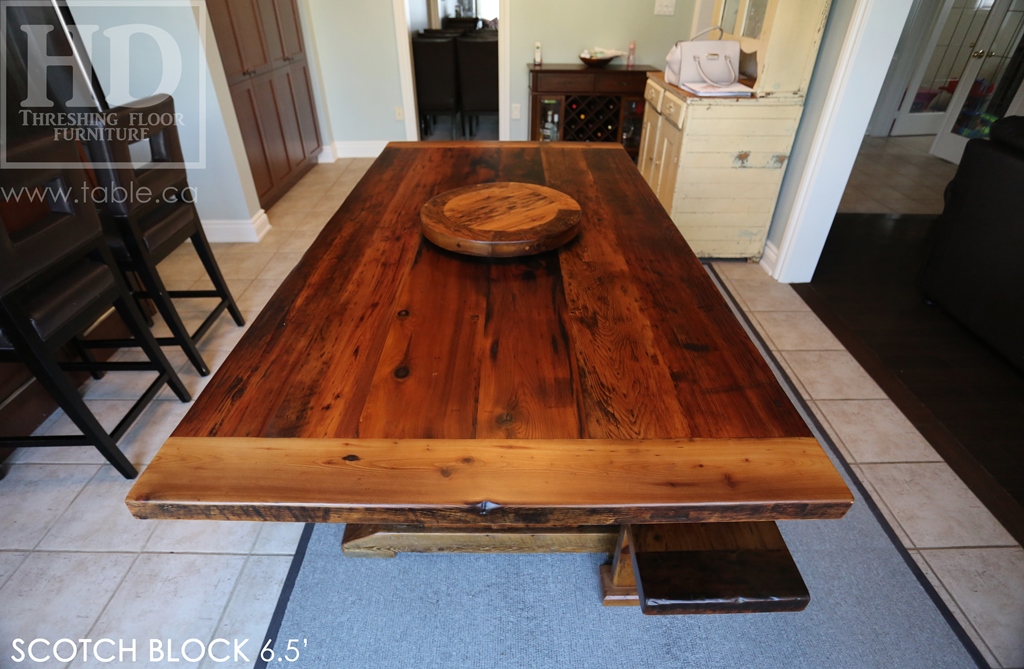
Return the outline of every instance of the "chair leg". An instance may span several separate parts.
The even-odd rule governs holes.
[[[143,299],[135,296],[135,292],[141,292],[142,288],[135,272],[125,272],[123,274],[137,308],[143,319],[143,322],[149,327],[153,327],[154,323],[149,311],[145,306]]]
[[[164,319],[175,341],[182,349],[199,374],[205,376],[210,374],[209,369],[190,334],[185,327],[162,281],[154,268],[148,263],[139,263],[136,270],[151,299]]]
[[[98,362],[90,350],[82,344],[80,338],[76,336],[71,341],[73,347],[83,362],[96,364]],[[106,371],[95,369],[90,371],[91,378],[98,380],[104,378]]]
[[[226,302],[227,309],[238,327],[245,325],[245,319],[237,305],[221,272],[206,238],[201,229],[190,238],[194,248],[221,298]]]
[[[141,316],[128,299],[119,298],[114,305],[122,319],[132,332],[133,335],[151,362],[159,366],[167,377],[166,383],[183,403],[191,401],[191,395],[153,337],[151,332],[142,323]]]
[[[78,392],[65,375],[51,352],[45,349],[45,345],[40,342],[30,344],[30,354],[22,356],[24,362],[30,369],[36,378],[58,403],[68,416],[123,477],[130,479],[135,478],[138,472],[91,412]]]

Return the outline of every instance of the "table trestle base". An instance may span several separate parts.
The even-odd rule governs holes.
[[[342,552],[347,557],[393,557],[400,552],[429,553],[610,553],[616,546],[619,528],[615,526],[587,526],[571,528],[504,528],[500,529],[465,527],[426,527],[410,525],[347,524],[342,541]]]

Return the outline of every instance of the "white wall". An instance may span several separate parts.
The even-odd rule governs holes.
[[[129,59],[119,63],[114,75],[126,67],[129,74],[129,94],[107,100],[113,106],[157,93],[173,94],[177,112],[183,116],[178,129],[186,162],[200,162],[205,157],[205,165],[188,168],[189,183],[196,191],[196,205],[210,238],[222,241],[256,241],[259,237],[252,224],[261,213],[232,106],[225,86],[215,86],[215,75],[224,80],[223,70],[210,29],[208,46],[212,65],[208,64],[193,9],[186,5],[162,6],[127,5],[116,7],[91,5],[85,0],[68,0],[77,25],[99,25],[90,54],[100,82],[108,96],[112,95],[111,44],[102,34],[104,30],[133,23],[154,26],[168,33],[181,56],[181,76],[175,87],[160,89],[164,66],[156,40],[143,34],[131,37]],[[211,65],[218,71],[211,74]]]
[[[395,108],[403,106],[393,4],[384,0],[307,0],[309,15],[309,43],[314,45],[323,88],[323,106],[339,155],[376,155],[387,141],[406,139],[405,122],[395,119]],[[331,135],[325,133],[324,142],[330,141]]]
[[[410,32],[415,32],[429,28],[429,15],[428,8],[429,0],[407,0],[407,10],[408,25]]]
[[[812,277],[848,179],[889,64],[913,0],[834,0],[810,86],[804,111],[791,154],[770,230],[763,263],[776,279],[785,282],[808,282]]]
[[[529,129],[529,81],[527,67],[533,60],[534,42],[541,41],[544,63],[580,63],[578,55],[583,49],[598,46],[626,51],[630,41],[636,41],[637,63],[663,69],[666,55],[676,41],[690,37],[695,0],[677,0],[674,16],[654,16],[654,0],[514,0],[511,10],[510,63],[511,98],[509,104],[522,104],[522,118],[511,120],[511,139],[527,140]]]

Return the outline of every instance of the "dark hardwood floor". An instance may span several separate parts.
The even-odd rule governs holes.
[[[835,219],[814,277],[810,284],[795,284],[794,288],[996,517],[1018,541],[1024,542],[1024,375],[939,308],[927,305],[915,284],[930,247],[930,236],[935,216],[840,214]]]

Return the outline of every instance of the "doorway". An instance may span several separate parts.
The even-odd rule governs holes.
[[[409,76],[413,95],[412,112],[415,122],[415,138],[424,141],[469,140],[497,140],[499,136],[500,107],[499,103],[501,35],[499,18],[506,3],[499,0],[404,0],[407,18],[406,33],[409,46]],[[405,60],[400,63],[404,70]]]
[[[933,136],[928,152],[952,163],[958,163],[965,144],[970,138],[987,136],[990,125],[1001,116],[1024,113],[1024,96],[1020,92],[1024,74],[1024,3],[1019,0],[916,0],[869,127],[871,136]]]

